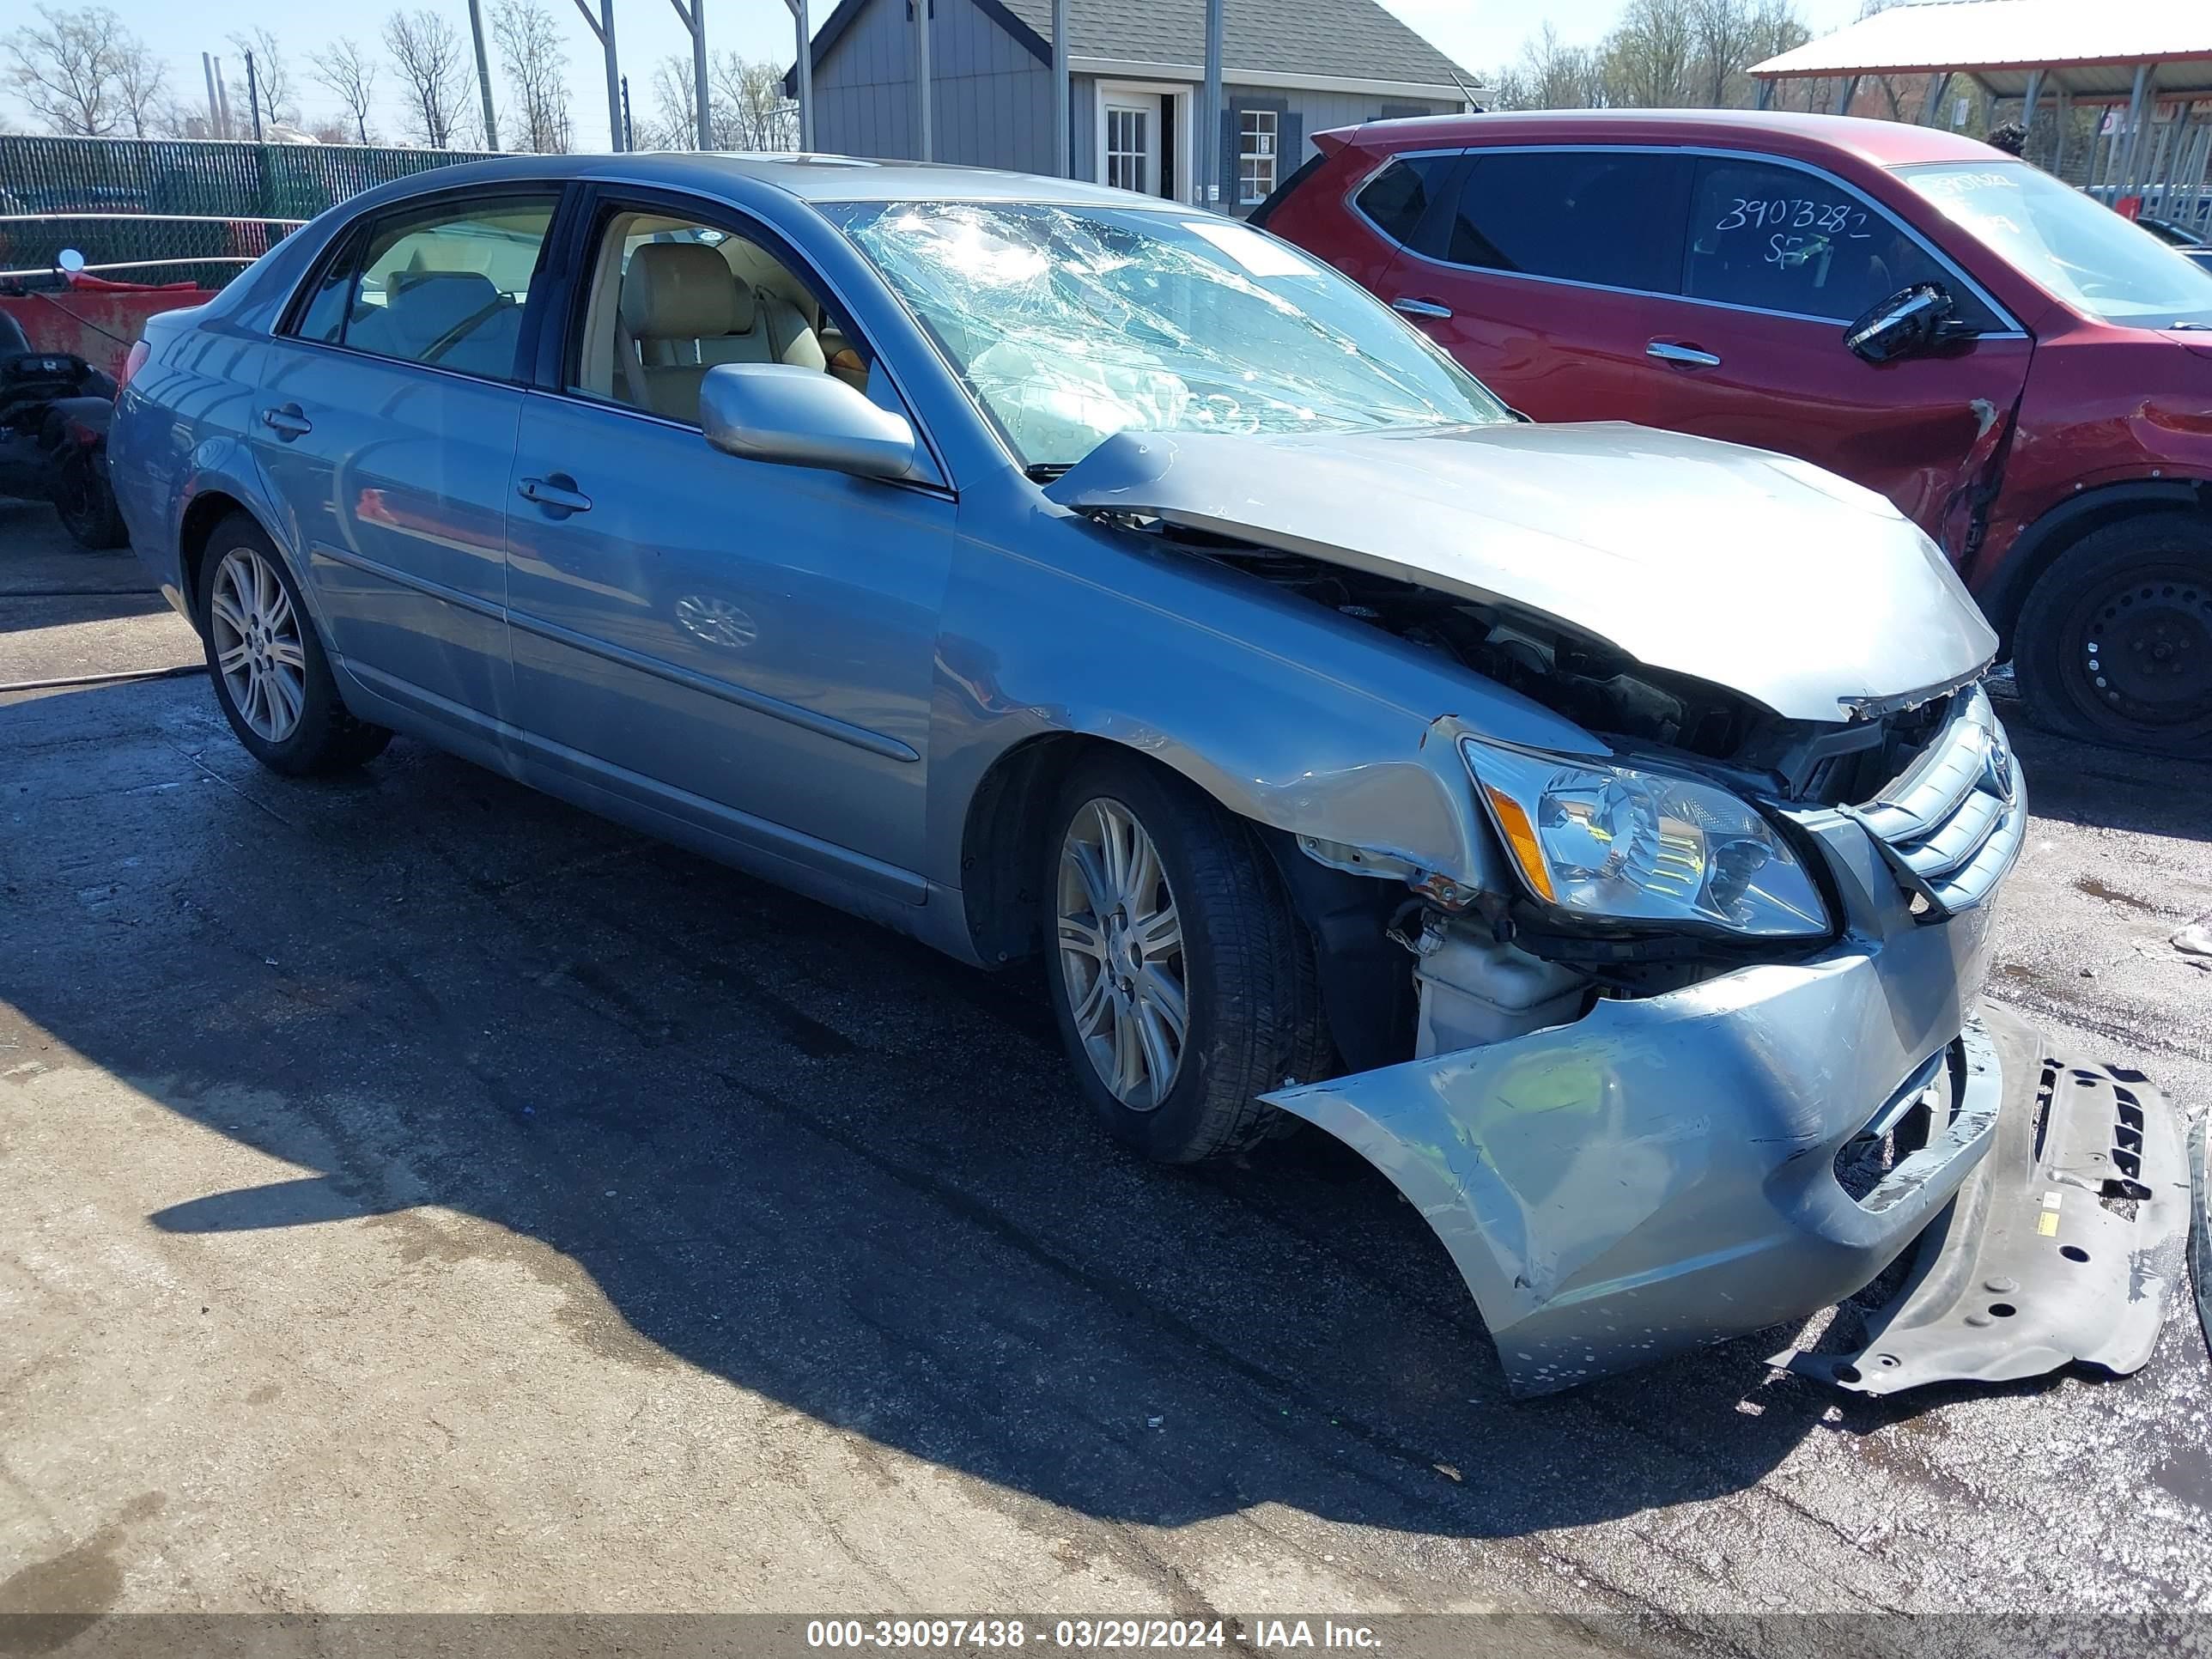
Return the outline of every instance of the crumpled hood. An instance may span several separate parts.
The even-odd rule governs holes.
[[[1504,601],[1601,637],[1644,664],[1732,688],[1787,718],[1829,721],[1849,718],[1858,706],[1907,699],[1966,680],[1993,658],[1997,639],[1937,548],[1882,497],[1802,462],[1741,447],[1621,423],[1518,424],[1249,436],[1123,432],[1108,439],[1044,492],[1069,509],[1139,514],[1420,584],[1480,601]]]

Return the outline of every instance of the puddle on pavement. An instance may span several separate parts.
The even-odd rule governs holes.
[[[2159,906],[2113,888],[2094,876],[2085,876],[2075,878],[2071,884],[2079,891],[2091,897],[2150,915],[2162,915]]]

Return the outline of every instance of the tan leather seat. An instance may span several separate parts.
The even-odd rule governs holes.
[[[822,369],[826,362],[814,334],[793,307],[738,281],[717,249],[702,243],[645,243],[633,252],[623,281],[619,306],[623,335],[616,347],[626,358],[617,379],[617,394],[672,419],[697,422],[700,386],[708,368],[725,362],[785,362]]]

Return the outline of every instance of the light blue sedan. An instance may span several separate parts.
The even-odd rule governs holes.
[[[1882,500],[1797,461],[1634,427],[1530,425],[1345,277],[1244,224],[1162,200],[1007,174],[803,157],[520,157],[426,173],[325,214],[201,308],[153,319],[120,398],[112,467],[133,542],[204,639],[214,692],[241,744],[289,775],[363,764],[399,731],[990,967],[1042,953],[1077,1085],[1114,1135],[1169,1162],[1236,1152],[1305,1119],[1372,1158],[1436,1226],[1477,1299],[1516,1389],[1547,1390],[1806,1315],[1860,1289],[1924,1235],[1934,1265],[1846,1351],[1796,1357],[1815,1375],[1868,1390],[2147,1358],[2178,1261],[2188,1189],[2172,1113],[2142,1081],[2071,1060],[1979,1005],[1991,903],[2025,836],[2026,799],[1979,679],[1996,641],[1936,550]],[[2034,1318],[1992,1317],[1976,1286],[2003,1276]]]

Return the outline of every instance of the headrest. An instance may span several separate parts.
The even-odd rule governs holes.
[[[646,243],[635,249],[623,282],[619,307],[623,321],[632,337],[660,339],[697,339],[750,331],[754,321],[755,301],[750,290],[740,286],[716,249],[699,243]]]

